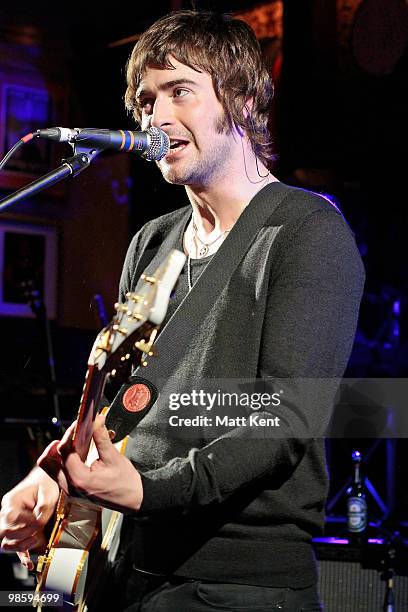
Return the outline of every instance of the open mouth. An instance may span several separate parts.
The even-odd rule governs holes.
[[[184,149],[189,143],[190,142],[180,139],[176,139],[170,138],[170,146],[169,151],[167,155],[175,153],[180,151]]]

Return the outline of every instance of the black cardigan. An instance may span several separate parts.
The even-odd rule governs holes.
[[[171,355],[171,371],[165,381],[156,376],[161,356],[156,357],[154,381],[162,392],[156,404],[132,433],[127,454],[142,473],[144,500],[138,517],[127,517],[126,529],[132,532],[128,553],[135,566],[149,571],[208,580],[262,585],[299,587],[310,585],[317,579],[310,539],[321,531],[328,483],[321,434],[329,420],[334,387],[326,384],[308,393],[301,391],[304,379],[337,379],[343,375],[351,351],[364,282],[364,270],[353,235],[341,214],[325,199],[310,192],[272,183],[261,191],[272,202],[283,188],[286,196],[259,233],[232,276],[186,343],[183,354]],[[176,391],[198,389],[212,380],[219,389],[223,379],[261,379],[272,381],[274,391],[284,388],[284,400],[269,412],[280,419],[279,430],[239,427],[217,430],[218,437],[206,426],[181,430],[169,424],[169,394]],[[178,247],[192,208],[187,207],[150,222],[134,237],[128,252],[120,284],[121,294],[134,289],[142,271],[153,272],[152,258],[164,258],[170,245]],[[185,270],[177,286],[176,303],[187,293]],[[242,214],[251,214],[252,201]],[[140,373],[149,379],[149,366]],[[166,237],[166,253],[161,247]]]

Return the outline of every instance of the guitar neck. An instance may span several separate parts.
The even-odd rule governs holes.
[[[86,374],[84,386],[77,418],[77,423],[72,442],[74,448],[84,462],[86,459],[92,437],[93,425],[96,416],[98,412],[101,398],[103,393],[106,377],[106,371],[100,371],[95,365],[89,365]]]

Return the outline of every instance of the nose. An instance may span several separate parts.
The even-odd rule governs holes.
[[[174,113],[172,108],[171,101],[167,96],[162,96],[158,95],[154,103],[153,110],[150,123],[152,127],[156,127],[161,129],[167,126],[171,126],[174,122]]]

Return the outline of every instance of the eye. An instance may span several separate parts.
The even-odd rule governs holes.
[[[184,88],[176,88],[173,93],[174,98],[178,98],[186,96],[189,92],[190,91]]]

